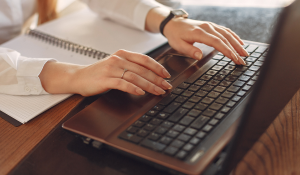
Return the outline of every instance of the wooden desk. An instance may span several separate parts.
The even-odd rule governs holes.
[[[300,174],[300,165],[299,167],[300,153],[299,145],[300,143],[300,135],[299,131],[300,123],[300,91],[298,91],[280,114],[267,130],[260,138],[253,147],[239,164],[233,174],[241,174],[245,175],[250,174],[267,174],[271,175],[294,174]],[[7,174],[55,127],[66,115],[69,111],[79,103],[84,98],[78,95],[74,95],[65,101],[54,107],[28,123],[19,127],[15,127],[0,118],[0,174]]]

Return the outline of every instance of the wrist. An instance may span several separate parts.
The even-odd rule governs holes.
[[[160,25],[163,20],[169,15],[170,11],[170,9],[166,7],[158,7],[151,9],[148,13],[146,18],[145,29],[150,32],[158,33],[160,30]]]

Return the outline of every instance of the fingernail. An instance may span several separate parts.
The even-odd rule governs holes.
[[[145,93],[146,92],[139,88],[136,88],[136,92],[140,95],[144,95]]]
[[[166,78],[170,78],[171,76],[169,72],[165,69],[163,69],[163,73]]]
[[[231,56],[236,62],[238,62],[238,59],[236,55],[235,55],[232,51]]]
[[[161,94],[165,94],[165,91],[162,89],[158,87],[156,87],[154,88],[157,93]]]
[[[202,58],[202,54],[199,52],[195,52],[195,57],[199,60]]]
[[[249,56],[249,53],[244,49],[242,49],[243,54],[247,56]]]
[[[241,57],[240,62],[242,65],[246,65],[246,63]]]
[[[171,86],[165,79],[164,81],[163,79],[162,84],[166,89],[171,89],[172,88],[172,84]]]

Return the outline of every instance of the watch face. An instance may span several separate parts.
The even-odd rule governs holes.
[[[188,17],[188,13],[181,9],[177,9],[179,10],[172,10],[172,12],[175,16],[180,17]]]

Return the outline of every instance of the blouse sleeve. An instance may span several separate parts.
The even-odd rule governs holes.
[[[141,30],[145,30],[145,23],[146,17],[149,11],[153,8],[158,7],[163,5],[160,4],[153,0],[80,0],[86,3],[89,7],[90,9],[97,13],[100,17],[105,18],[107,18],[124,25],[136,28]]]
[[[38,77],[44,66],[47,61],[57,61],[50,58],[27,58],[20,55],[17,51],[5,48],[0,48],[0,93],[14,95],[33,95],[48,94],[44,89],[41,84],[39,77]]]

